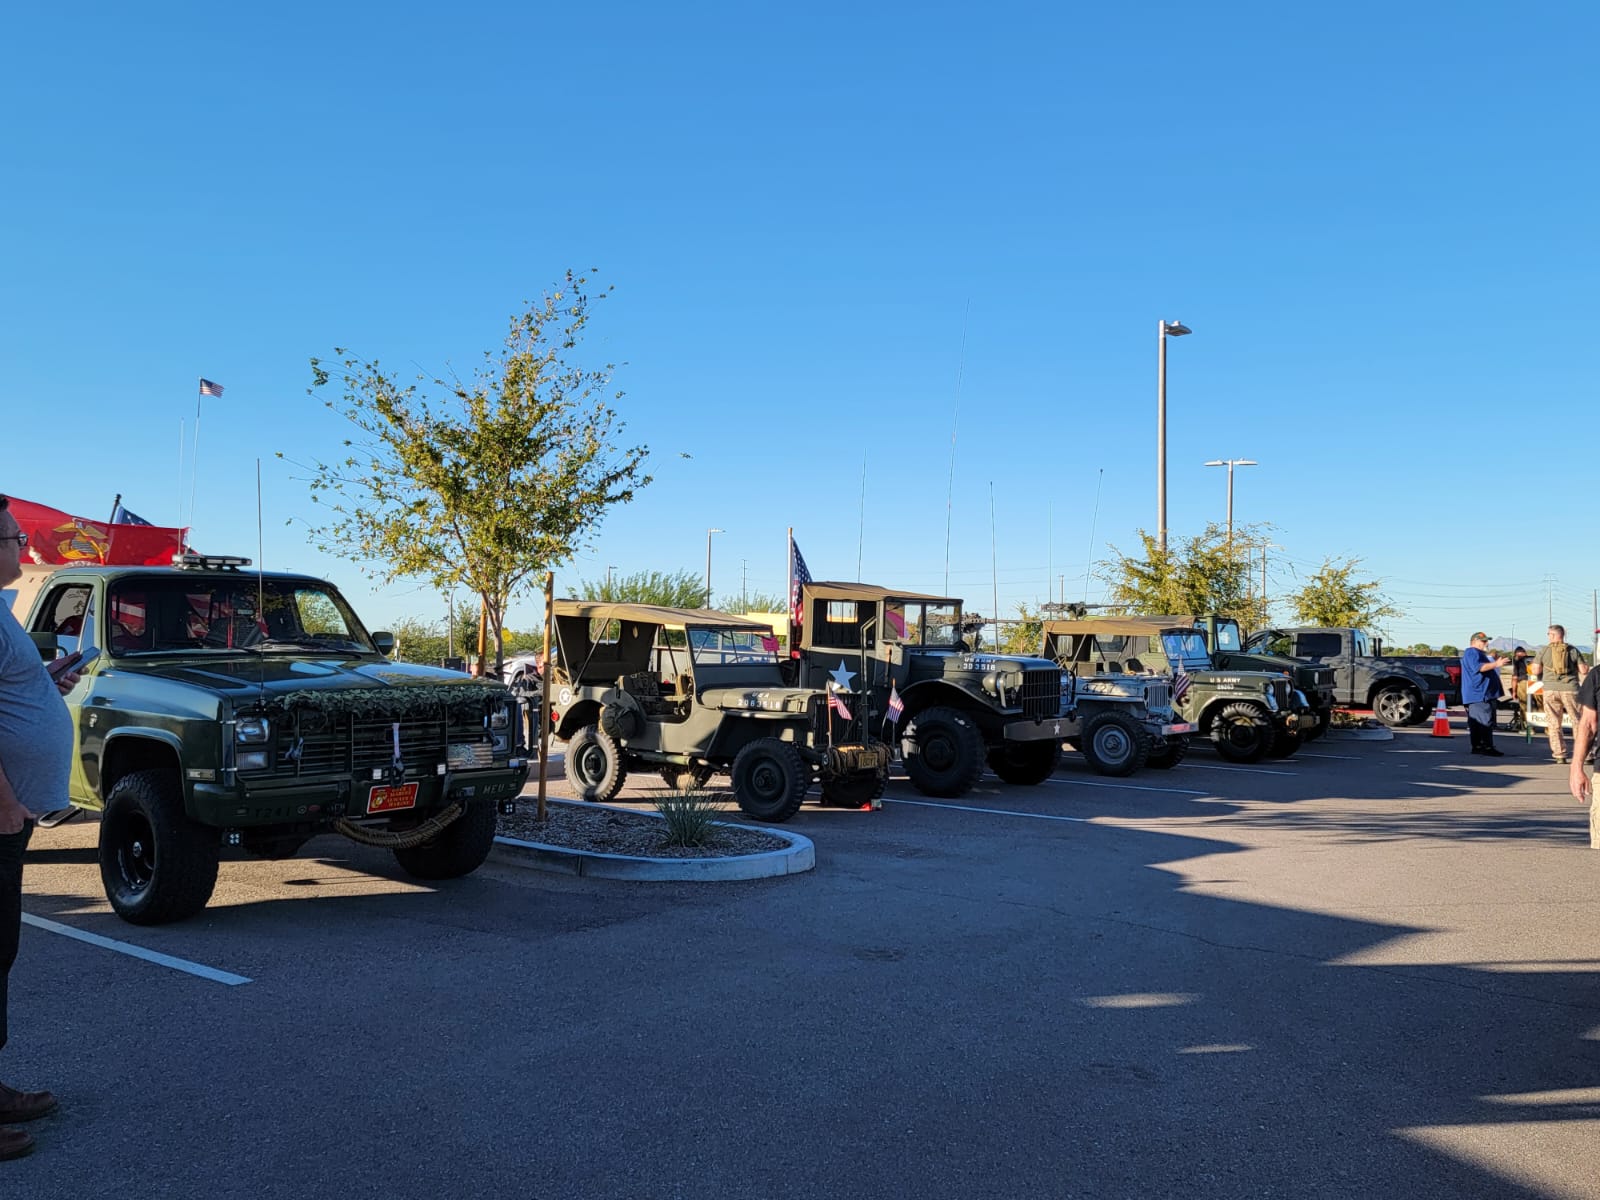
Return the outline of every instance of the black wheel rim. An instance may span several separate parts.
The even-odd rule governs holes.
[[[597,745],[591,744],[580,749],[575,766],[581,781],[587,786],[598,786],[603,782],[607,769],[607,756],[604,750]]]
[[[155,868],[155,851],[153,831],[148,821],[142,815],[130,814],[118,823],[114,842],[115,858],[120,876],[129,891],[137,893],[146,889],[152,881]]]
[[[926,766],[937,772],[945,772],[954,768],[958,757],[954,738],[942,730],[932,730],[925,741],[919,736],[919,750]]]
[[[1225,732],[1229,744],[1237,749],[1247,751],[1253,749],[1260,740],[1259,730],[1255,722],[1248,718],[1236,718],[1227,725]]]
[[[1100,758],[1107,763],[1118,765],[1126,761],[1131,752],[1132,744],[1124,731],[1120,727],[1113,726],[1096,732],[1095,740],[1096,749]]]
[[[787,788],[787,777],[780,763],[771,758],[761,758],[751,766],[747,774],[747,789],[755,801],[762,804],[769,804],[782,799]]]

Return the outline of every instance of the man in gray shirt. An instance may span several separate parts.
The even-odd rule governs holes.
[[[5,604],[0,603],[0,754],[0,1049],[6,1042],[7,981],[20,940],[22,861],[34,826],[33,812],[65,808],[74,737],[71,717],[61,698],[78,679],[76,672],[54,677],[46,670],[37,648]],[[30,1134],[9,1124],[33,1120],[54,1110],[57,1100],[48,1092],[21,1092],[0,1083],[0,1161],[28,1154],[35,1146]],[[0,588],[9,586],[22,576],[20,557],[27,540],[8,507],[10,501],[0,494]]]
[[[1569,762],[1563,734],[1563,716],[1570,717],[1575,732],[1581,715],[1577,702],[1578,687],[1590,667],[1581,652],[1565,643],[1565,631],[1562,625],[1551,625],[1548,629],[1548,644],[1539,650],[1530,667],[1531,675],[1542,683],[1541,693],[1550,748],[1555,762],[1562,764]]]

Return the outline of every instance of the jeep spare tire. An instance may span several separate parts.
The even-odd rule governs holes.
[[[1105,712],[1092,716],[1081,738],[1082,752],[1096,773],[1114,777],[1127,776],[1139,770],[1146,763],[1150,742],[1135,720],[1123,713]]]
[[[130,773],[117,780],[107,799],[100,827],[99,864],[106,897],[120,917],[135,925],[154,925],[186,919],[206,907],[218,876],[220,834],[190,821],[184,810],[180,780],[175,770],[149,770]]]
[[[773,738],[760,738],[746,745],[736,755],[730,772],[733,792],[741,810],[754,819],[773,823],[786,821],[799,809],[810,783],[809,772],[795,745]]]
[[[913,785],[923,794],[946,798],[961,797],[975,786],[983,770],[985,759],[983,739],[973,719],[956,709],[940,706],[927,709],[912,719],[902,743],[902,751],[907,773]]]
[[[589,725],[580,729],[568,742],[564,760],[565,777],[578,799],[593,802],[607,803],[619,793],[626,779],[626,772],[619,749],[611,736],[596,725]]]
[[[1240,763],[1254,763],[1265,757],[1272,745],[1275,735],[1270,717],[1264,708],[1252,702],[1234,702],[1224,706],[1213,721],[1210,733],[1218,752],[1229,761]]]
[[[1009,784],[1027,786],[1038,785],[1053,775],[1061,760],[1061,745],[1059,741],[1046,739],[1038,741],[1011,741],[989,750],[987,759],[990,769],[1003,781]]]

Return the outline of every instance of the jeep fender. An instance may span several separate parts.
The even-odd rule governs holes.
[[[598,724],[602,706],[596,701],[587,699],[576,703],[560,716],[560,721],[553,731],[555,736],[563,740],[569,740],[579,729],[592,724]]]
[[[981,729],[998,729],[994,698],[985,695],[980,698],[969,691],[942,679],[933,679],[912,684],[899,693],[905,708],[896,731],[897,736],[917,714],[931,707],[942,706],[972,714],[977,718]]]

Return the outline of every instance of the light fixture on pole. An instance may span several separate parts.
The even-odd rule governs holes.
[[[1259,465],[1255,460],[1244,459],[1208,460],[1204,465],[1211,467],[1226,466],[1228,471],[1227,480],[1227,543],[1230,554],[1232,549],[1233,521],[1234,471],[1235,467]]]
[[[1161,552],[1166,553],[1168,542],[1166,483],[1167,408],[1166,397],[1167,356],[1166,345],[1168,338],[1187,335],[1193,332],[1180,322],[1161,320],[1158,325],[1158,539]]]
[[[712,608],[712,535],[727,532],[722,528],[708,528],[706,547],[706,594],[705,607]]]

